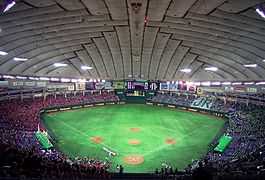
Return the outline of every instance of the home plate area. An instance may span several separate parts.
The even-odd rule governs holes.
[[[141,155],[136,154],[134,155],[129,155],[124,157],[123,159],[124,163],[131,165],[138,165],[143,163],[144,161],[144,157]]]

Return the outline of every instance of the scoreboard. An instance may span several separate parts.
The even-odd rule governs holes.
[[[146,81],[128,81],[126,82],[127,86],[126,88],[129,90],[148,90],[148,82]]]
[[[133,90],[146,91],[148,90],[155,91],[159,89],[159,83],[154,81],[155,82],[149,81],[140,81],[134,80],[136,81],[126,81],[126,89],[129,90]]]
[[[156,81],[136,80],[117,80],[113,81],[95,82],[86,82],[85,87],[86,90],[107,90],[111,89],[118,90],[124,90],[124,92],[127,92],[131,94],[138,94],[141,96],[147,92],[165,91],[174,92],[183,91],[187,91],[193,93],[197,92],[196,91],[196,87],[193,83],[184,81]],[[139,91],[137,92],[133,93],[135,92],[133,91]],[[141,92],[146,92],[144,93]]]

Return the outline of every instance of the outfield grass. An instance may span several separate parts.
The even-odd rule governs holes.
[[[197,159],[203,156],[207,152],[209,144],[223,126],[225,121],[219,118],[212,116],[162,107],[153,106],[141,104],[127,104],[123,105],[108,105],[54,113],[45,115],[43,121],[46,127],[57,141],[56,147],[61,151],[66,154],[73,157],[78,156],[84,157],[85,156],[98,158],[104,160],[107,154],[102,148],[106,146],[119,154],[112,159],[113,163],[112,171],[115,171],[116,164],[122,164],[125,168],[125,172],[153,172],[156,168],[160,168],[162,163],[165,162],[179,169],[185,168],[193,159]],[[136,165],[129,165],[124,162],[124,157],[130,155],[140,155],[144,157],[144,163]],[[90,139],[96,136],[103,138],[103,141],[98,145]],[[137,145],[132,145],[127,142],[131,140],[137,140],[141,143]],[[139,132],[134,132],[129,128],[139,128]],[[173,144],[167,144],[165,139],[171,139]]]

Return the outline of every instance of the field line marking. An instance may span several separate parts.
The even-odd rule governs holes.
[[[153,153],[161,150],[167,148],[165,147],[171,146],[169,144],[165,144],[165,145],[160,146],[157,148],[151,151],[148,151],[148,153],[145,153],[142,155],[147,156]],[[197,133],[198,132],[198,128],[197,130],[193,131],[192,132],[181,137],[179,140],[182,140],[188,137],[188,136],[192,136],[192,135]]]
[[[153,150],[149,151],[148,152],[143,154],[143,156],[147,156],[153,153],[161,150],[171,145],[166,144],[161,146],[160,146],[157,148]]]
[[[84,137],[85,137],[89,136],[87,135],[81,131],[73,127],[62,121],[60,121],[60,123],[69,128],[75,131],[80,135]],[[110,147],[107,145],[103,143],[100,144],[112,150],[116,151],[117,154],[119,152],[115,149],[111,147]],[[92,145],[94,145],[93,143]]]

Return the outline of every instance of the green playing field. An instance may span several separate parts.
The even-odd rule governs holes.
[[[77,156],[82,157],[95,157],[104,160],[108,157],[108,153],[102,148],[110,149],[118,154],[110,159],[113,163],[112,171],[115,171],[116,164],[123,164],[125,172],[153,172],[156,168],[160,168],[162,163],[170,164],[174,168],[183,169],[194,159],[199,159],[207,152],[209,144],[224,125],[224,120],[213,116],[169,108],[140,104],[126,104],[122,105],[113,105],[99,106],[69,111],[46,114],[43,119],[44,124],[57,143],[55,145],[59,150],[68,155],[73,157]]]

